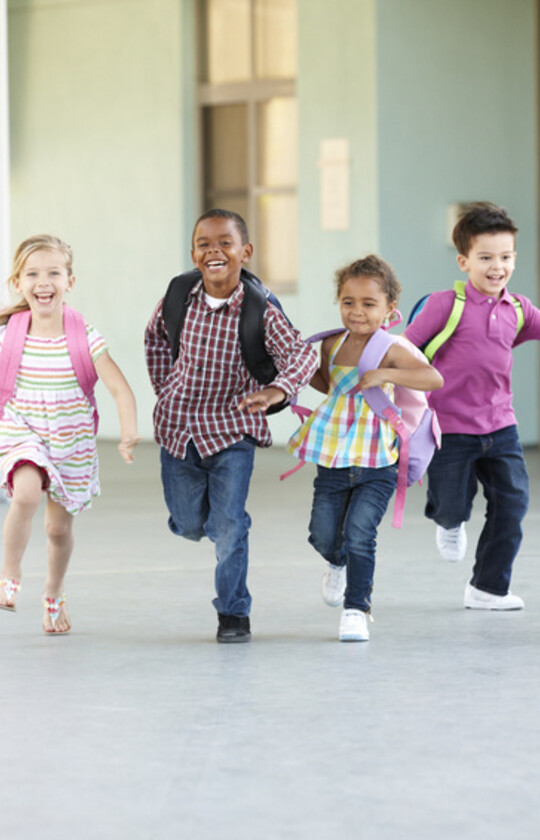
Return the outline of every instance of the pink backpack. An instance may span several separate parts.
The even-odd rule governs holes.
[[[441,432],[435,412],[429,408],[425,392],[396,385],[394,392],[395,404],[380,387],[369,388],[363,392],[363,396],[373,412],[379,417],[388,421],[398,436],[399,446],[398,476],[392,526],[399,528],[402,524],[406,491],[408,486],[422,479],[436,448],[441,448]],[[398,342],[404,345],[416,356],[425,359],[422,353],[404,337],[391,335],[385,329],[379,329],[369,340],[359,361],[360,378],[366,370],[377,369],[392,343]],[[306,341],[314,342],[335,334],[343,333],[343,327],[312,336]],[[303,420],[313,412],[309,409],[291,403],[292,410]],[[284,479],[303,464],[280,477]]]
[[[90,353],[84,318],[79,312],[64,304],[63,313],[64,326],[68,349],[74,372],[81,388],[92,406],[94,421],[94,433],[97,433],[99,417],[94,392],[94,387],[98,378]],[[14,393],[17,374],[19,370],[31,316],[31,310],[27,309],[12,314],[8,320],[0,354],[0,419],[3,415],[5,406]]]

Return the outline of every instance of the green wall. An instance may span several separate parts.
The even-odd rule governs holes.
[[[373,0],[298,0],[299,204],[299,293],[282,297],[288,314],[305,334],[339,323],[331,286],[334,269],[373,249],[394,263],[404,286],[403,310],[424,291],[450,285],[456,274],[453,250],[446,244],[446,208],[449,203],[485,197],[506,205],[520,225],[518,266],[513,286],[537,300],[535,0]],[[144,326],[168,279],[189,263],[189,236],[197,210],[197,144],[195,102],[194,0],[10,0],[9,15],[12,183],[12,246],[34,232],[53,231],[73,244],[78,281],[71,300],[108,339],[112,354],[125,371],[137,394],[142,434],[151,438],[153,398],[144,367],[142,344]],[[350,229],[325,232],[320,225],[320,141],[343,136],[350,142]],[[538,440],[536,345],[517,350],[515,390],[523,440]],[[102,436],[117,436],[115,409],[109,397],[101,394]],[[285,441],[294,423],[282,414],[271,421],[277,442]]]
[[[146,375],[142,345],[143,329],[168,279],[176,273],[183,256],[183,133],[181,119],[183,96],[181,81],[182,5],[174,0],[87,0],[81,3],[76,0],[16,0],[9,4],[9,58],[10,62],[12,235],[13,247],[33,232],[53,232],[73,246],[77,281],[70,300],[107,338],[113,358],[120,364],[137,395],[142,433],[151,438],[153,395]],[[105,393],[99,395],[102,436],[117,437],[118,425],[113,400]]]
[[[282,296],[287,312],[305,335],[340,324],[339,313],[334,301],[333,274],[337,268],[378,247],[378,231],[375,21],[376,0],[298,0],[299,59],[297,89],[299,112],[299,286],[297,296]],[[346,230],[322,230],[320,220],[320,141],[333,138],[348,138],[350,145],[350,228]],[[285,442],[295,426],[285,412],[270,419],[275,442]],[[316,406],[318,397],[307,390],[302,396],[302,403]]]
[[[454,249],[446,243],[446,208],[449,203],[488,199],[506,207],[519,225],[517,268],[509,288],[526,294],[538,305],[536,74],[535,0],[453,0],[449,3],[430,0],[379,0],[377,7],[377,55],[380,240],[381,253],[393,264],[403,284],[402,309],[408,312],[413,301],[430,290],[450,287],[458,275]],[[517,349],[514,373],[515,400],[523,442],[538,441],[538,355],[536,342]]]

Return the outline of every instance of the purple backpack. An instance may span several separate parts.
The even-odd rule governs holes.
[[[401,386],[395,386],[394,394],[395,404],[379,386],[363,390],[363,396],[373,412],[380,418],[388,421],[398,436],[399,446],[398,476],[392,526],[399,528],[402,524],[406,491],[407,487],[416,482],[421,480],[433,456],[435,449],[441,446],[441,432],[435,412],[429,408],[425,392]],[[369,340],[359,360],[359,372],[360,378],[366,371],[377,369],[392,343],[397,342],[405,346],[417,357],[425,360],[423,354],[410,342],[404,337],[391,335],[384,329],[378,329]],[[311,343],[335,334],[344,333],[343,327],[312,336],[306,340]],[[313,412],[311,410],[291,403],[292,410],[303,420]],[[297,467],[282,476],[283,479],[300,467]]]
[[[94,387],[98,378],[90,353],[84,318],[79,312],[64,304],[63,311],[64,328],[70,357],[75,375],[82,390],[93,408],[94,424],[94,433],[97,433],[98,423],[98,414],[94,391]],[[28,308],[12,314],[8,320],[0,354],[0,420],[3,415],[5,406],[14,393],[17,375],[20,367],[25,341],[32,315]]]

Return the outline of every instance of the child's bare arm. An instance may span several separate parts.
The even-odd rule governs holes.
[[[329,355],[332,344],[336,341],[336,336],[330,336],[322,341],[320,352],[320,365],[310,381],[310,387],[315,389],[324,394],[328,394],[329,382]]]
[[[121,456],[128,463],[133,462],[133,448],[141,441],[137,433],[136,404],[134,395],[128,383],[120,369],[107,352],[103,352],[95,363],[96,372],[115,401],[119,417],[121,433],[121,440],[118,448]]]
[[[431,391],[439,389],[444,385],[444,381],[439,372],[423,359],[417,358],[414,354],[401,344],[395,343],[390,348],[386,354],[380,367],[374,370],[365,372],[359,383],[362,390],[372,387],[390,383],[423,391]]]

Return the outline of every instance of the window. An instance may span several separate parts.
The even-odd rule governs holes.
[[[296,58],[296,0],[204,0],[199,4],[201,51],[199,95],[202,161],[202,204],[204,209],[217,206],[236,211],[246,219],[256,251],[250,265],[273,290],[285,292],[295,290],[297,275],[297,107],[295,92]]]

